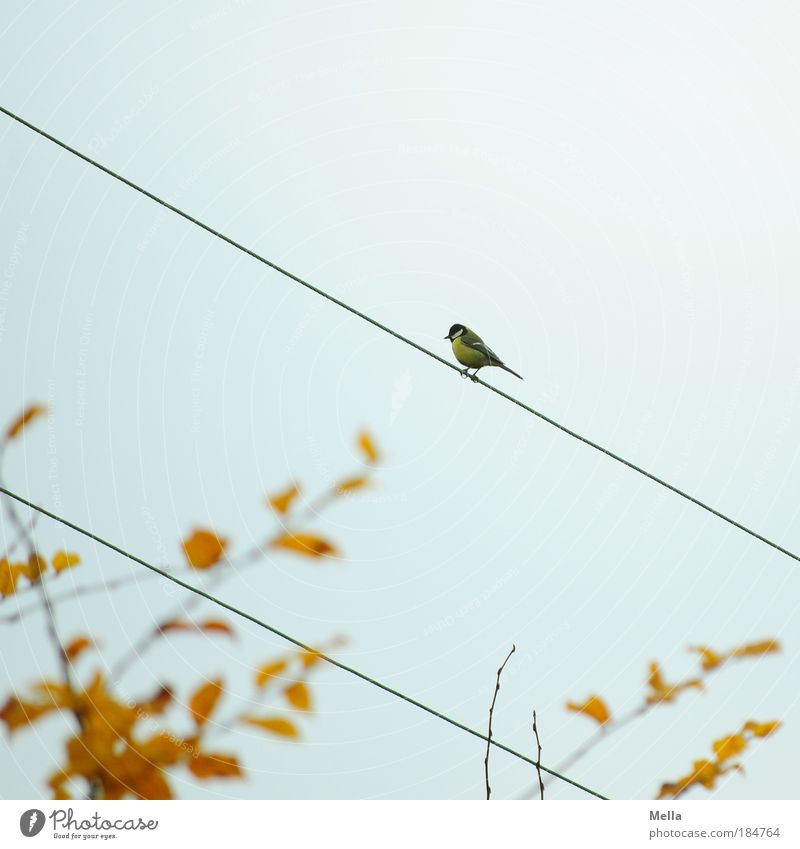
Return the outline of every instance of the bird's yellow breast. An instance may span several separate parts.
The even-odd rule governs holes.
[[[460,336],[452,341],[452,349],[455,356],[458,361],[469,368],[476,368],[488,365],[489,359],[485,354],[466,345],[462,342]]]

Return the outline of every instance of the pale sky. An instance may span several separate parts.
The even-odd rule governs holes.
[[[421,344],[449,356],[445,333],[455,321],[473,326],[525,381],[497,370],[485,379],[794,550],[800,550],[798,280],[798,13],[792,4],[557,2],[319,3],[77,2],[58,7],[8,0],[0,36],[1,104]],[[30,400],[51,403],[52,412],[7,453],[5,478],[15,490],[149,559],[180,565],[179,541],[192,526],[212,526],[244,551],[273,527],[262,498],[297,478],[311,496],[360,463],[353,435],[366,426],[386,454],[374,490],[340,503],[311,525],[343,548],[343,562],[311,562],[280,554],[220,587],[220,596],[310,643],[347,635],[337,657],[473,727],[484,729],[497,666],[514,643],[495,714],[495,737],[533,754],[530,710],[537,709],[546,765],[555,766],[594,730],[590,720],[566,713],[563,704],[598,692],[618,715],[642,701],[648,662],[659,659],[670,681],[690,676],[698,666],[685,647],[699,642],[720,649],[770,636],[782,640],[783,654],[722,669],[702,695],[692,691],[610,739],[569,772],[612,798],[649,798],[745,721],[781,719],[786,726],[742,755],[745,772],[688,798],[790,798],[796,796],[799,565],[260,265],[1,115],[0,419],[7,422]],[[219,749],[242,753],[247,781],[205,783],[179,772],[173,784],[182,798],[480,798],[484,792],[481,743],[331,667],[311,679],[317,705],[296,745],[240,729],[214,729]],[[282,650],[280,641],[241,623],[239,641],[178,639],[161,645],[119,683],[120,691],[141,697],[162,680],[175,684],[183,701],[200,681],[225,674],[232,692],[226,713],[249,699],[253,666]],[[58,605],[62,635],[92,633],[111,661],[186,597],[150,578],[137,587]],[[0,797],[36,797],[59,760],[67,722],[55,717],[1,745]],[[58,671],[41,617],[1,625],[0,696]],[[131,574],[136,566],[43,519],[36,536],[45,552],[64,546],[85,558],[59,587]],[[513,798],[533,782],[527,765],[495,751],[492,784],[496,798]],[[547,788],[550,798],[586,798],[558,781]],[[81,668],[87,681],[97,661],[87,654]],[[178,728],[182,707],[166,723]]]

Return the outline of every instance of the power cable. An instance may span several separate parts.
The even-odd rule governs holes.
[[[448,367],[463,374],[457,366],[398,332],[245,246],[102,164],[0,105],[0,112],[146,197],[293,281]],[[573,430],[479,378],[473,378],[476,382],[568,435],[589,446],[701,508],[709,513],[796,561],[800,563],[800,556],[645,469]]]
[[[476,730],[362,672],[327,655],[245,611],[232,605],[200,588],[190,584],[92,532],[30,501],[0,485],[0,492],[25,506],[38,512],[163,577],[239,617],[251,622],[303,650],[314,654],[328,663],[418,708],[439,719],[536,767],[537,761]],[[552,776],[602,800],[608,800],[602,794],[541,764],[540,768]]]

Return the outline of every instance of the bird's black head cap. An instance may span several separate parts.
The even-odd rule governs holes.
[[[447,336],[443,338],[452,340],[464,334],[468,330],[465,326],[461,324],[454,324],[450,329]]]

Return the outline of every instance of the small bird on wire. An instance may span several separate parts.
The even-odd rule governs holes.
[[[478,369],[488,366],[493,366],[501,368],[522,380],[524,378],[507,366],[483,341],[478,335],[464,325],[454,323],[445,338],[451,341],[454,355],[459,362],[466,367],[461,376],[469,377],[476,382]],[[471,368],[475,370],[473,374],[468,373]]]

